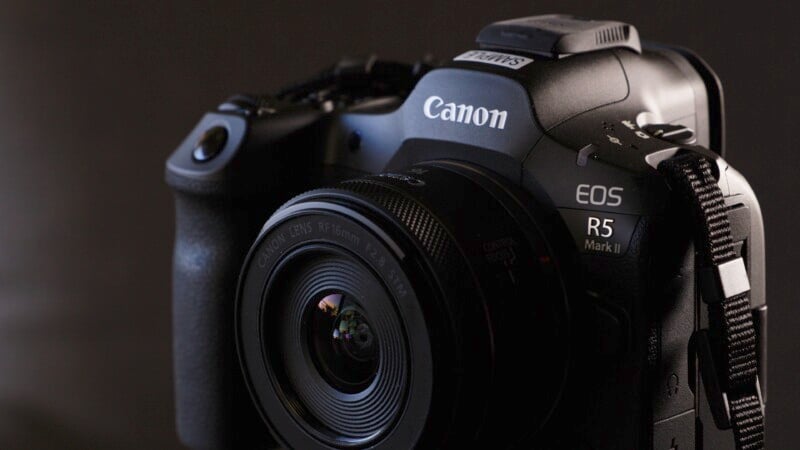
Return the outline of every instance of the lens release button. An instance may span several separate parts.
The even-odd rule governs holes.
[[[211,160],[221,152],[227,141],[228,134],[226,129],[221,126],[215,126],[206,131],[199,140],[192,153],[192,157],[194,161],[202,163]]]

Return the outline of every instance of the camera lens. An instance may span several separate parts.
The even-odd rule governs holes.
[[[403,325],[392,296],[376,273],[358,256],[343,246],[330,242],[316,242],[312,240],[296,246],[281,257],[267,281],[263,296],[261,318],[262,354],[269,368],[269,376],[281,401],[307,432],[324,442],[357,445],[384,433],[401,412],[408,383],[408,348]],[[345,237],[344,226],[331,217],[322,220],[331,227],[339,227],[337,233]],[[289,225],[284,236],[290,236],[303,228],[302,222]],[[276,238],[282,240],[280,231]]]
[[[341,392],[354,393],[363,391],[375,378],[378,370],[379,354],[378,340],[360,305],[349,295],[338,293],[324,294],[319,301],[311,301],[308,306],[308,339],[312,359],[317,369],[331,385]]]
[[[245,378],[257,408],[281,444],[289,448],[458,448],[472,445],[497,446],[514,444],[546,422],[559,398],[565,381],[568,356],[566,295],[551,244],[538,224],[537,202],[494,173],[458,162],[439,161],[354,180],[300,195],[277,211],[268,221],[246,259],[237,296],[237,342]]]

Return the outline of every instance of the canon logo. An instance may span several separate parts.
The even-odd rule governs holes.
[[[434,95],[427,98],[423,106],[423,111],[426,117],[430,119],[438,119],[458,123],[475,125],[480,127],[488,125],[491,128],[504,129],[509,111],[494,109],[490,110],[482,106],[478,107],[466,104],[457,104],[453,102],[446,103],[441,97]]]

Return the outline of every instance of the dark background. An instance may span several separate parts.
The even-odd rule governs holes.
[[[493,20],[553,11],[633,22],[645,38],[691,47],[713,65],[725,86],[728,126],[728,160],[748,177],[761,200],[767,230],[768,298],[770,309],[768,444],[771,449],[795,448],[800,416],[800,360],[795,227],[800,185],[798,127],[798,8],[787,2],[673,1],[509,1],[373,2],[263,2],[257,8],[220,2],[50,2],[36,6],[29,2],[3,2],[0,12],[0,448],[174,448],[170,340],[170,264],[173,229],[171,194],[162,181],[163,161],[204,112],[235,91],[268,91],[309,75],[343,55],[378,54],[412,61],[426,52],[445,58],[470,48],[475,32]]]

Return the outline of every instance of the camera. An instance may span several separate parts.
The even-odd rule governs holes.
[[[189,448],[572,449],[723,449],[763,439],[763,412],[766,399],[766,317],[763,221],[756,197],[744,177],[724,161],[723,95],[717,76],[698,56],[682,48],[642,42],[632,24],[549,14],[497,22],[480,31],[476,47],[439,64],[404,64],[371,58],[344,60],[315,77],[272,95],[236,95],[206,114],[166,162],[166,180],[176,196],[176,229],[173,271],[174,359],[178,433]],[[697,172],[671,163],[689,158],[703,162]],[[699,225],[688,204],[696,206],[710,225]],[[685,174],[686,190],[674,181]]]

